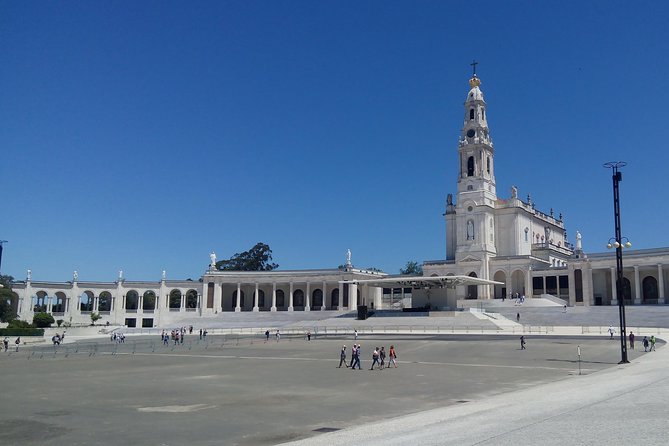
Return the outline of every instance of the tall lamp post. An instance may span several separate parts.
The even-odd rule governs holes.
[[[625,311],[625,307],[623,291],[623,263],[622,254],[623,246],[631,247],[631,243],[625,237],[624,241],[621,232],[619,192],[619,182],[622,181],[622,173],[618,170],[628,164],[623,161],[606,162],[603,167],[612,169],[614,208],[615,238],[609,240],[607,247],[611,248],[616,247],[616,290],[618,299],[620,326],[621,356],[621,360],[619,364],[629,363],[627,355],[627,348]]]
[[[2,260],[2,256],[3,246],[7,241],[8,240],[0,240],[0,272],[2,271],[1,268]]]

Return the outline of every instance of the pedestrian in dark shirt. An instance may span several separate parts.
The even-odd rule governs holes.
[[[343,345],[343,346],[340,353],[340,362],[338,368],[341,368],[341,365],[344,364],[348,369],[349,365],[346,362],[346,345]]]

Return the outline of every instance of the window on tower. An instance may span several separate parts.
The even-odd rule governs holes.
[[[474,158],[475,157],[471,156],[468,158],[467,167],[467,176],[474,176]]]
[[[473,120],[474,118],[474,116],[475,112],[473,108],[471,109],[470,110],[470,118],[468,119]]]
[[[487,157],[487,173],[490,174],[490,159],[491,158]]]
[[[481,112],[482,121],[483,120],[485,120],[485,111],[482,107]]]

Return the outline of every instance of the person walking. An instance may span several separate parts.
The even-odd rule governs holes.
[[[654,335],[651,335],[650,340],[650,350],[648,351],[655,351],[655,349],[656,339]]]
[[[356,365],[358,366],[358,370],[361,370],[361,366],[360,357],[361,350],[360,345],[358,345],[354,344],[352,351],[352,358],[350,367],[353,371],[354,370]]]
[[[8,350],[9,342],[9,338],[7,337],[5,337],[3,341],[4,349],[5,352],[9,351]]]
[[[346,362],[346,345],[343,345],[343,346],[340,352],[340,362],[338,368],[342,368],[341,367],[343,363],[348,369],[349,365]]]
[[[356,328],[354,331],[354,340],[357,341],[358,337],[358,332]]]
[[[375,364],[379,364],[379,352],[378,347],[375,347],[375,348],[372,355],[372,359],[373,361],[370,369],[368,370],[373,370]]]
[[[380,369],[383,369],[385,365],[386,352],[384,347],[382,346],[379,352],[380,365]]]
[[[516,317],[517,321],[518,323],[520,320],[520,315],[518,312]]]
[[[278,329],[276,332],[276,342],[278,343],[280,340],[280,333]]]
[[[201,327],[199,330],[199,340],[202,340],[203,335],[203,331]]]
[[[629,338],[630,346],[631,350],[634,350],[634,342],[635,336],[633,332],[631,331],[630,330]]]
[[[265,343],[267,343],[269,339],[270,334],[269,330],[266,330],[265,332],[265,336],[266,338]]]
[[[390,365],[393,364],[395,368],[397,368],[396,357],[397,359],[396,351],[393,344],[392,346],[391,344],[389,351],[389,357],[388,368],[390,368]]]
[[[20,337],[16,337],[18,338],[15,341],[15,352],[18,352],[19,350],[20,342],[21,344]]]
[[[525,350],[526,349],[525,345],[526,343],[524,336],[525,335],[521,335],[520,340],[521,350]]]
[[[311,339],[311,335],[310,331],[307,331],[307,340],[310,341]]]
[[[643,337],[642,343],[644,347],[644,352],[647,352],[648,350],[649,342],[646,336]]]
[[[612,325],[610,325],[608,331],[610,335],[610,340],[613,340],[613,335],[614,337],[615,330]]]

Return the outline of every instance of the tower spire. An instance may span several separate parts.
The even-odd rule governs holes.
[[[476,77],[476,65],[480,62],[478,62],[474,59],[472,63],[470,64],[473,68],[473,77]]]

